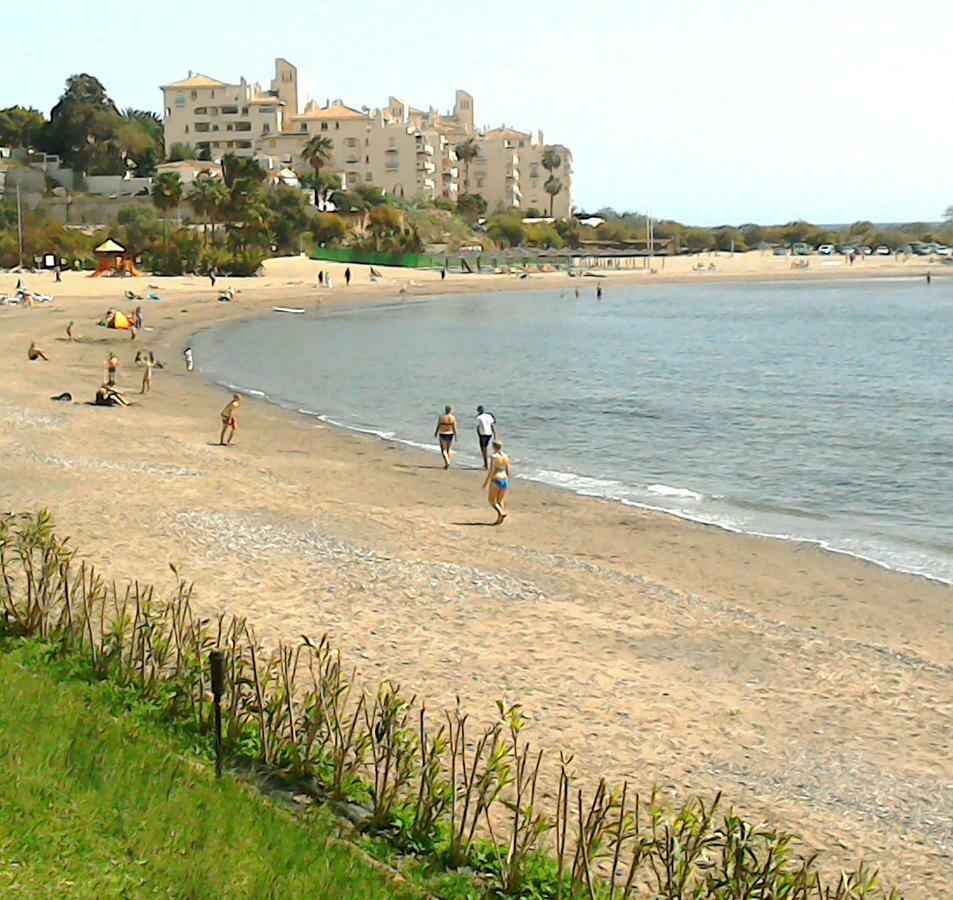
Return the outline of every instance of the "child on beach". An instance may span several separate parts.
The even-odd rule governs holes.
[[[48,362],[48,357],[35,343],[31,342],[28,352],[28,359],[35,362],[38,358]]]
[[[107,377],[106,383],[110,386],[114,386],[116,382],[116,375],[117,371],[120,366],[120,363],[114,352],[111,351],[108,356],[106,361]]]
[[[187,372],[192,372],[194,367],[193,360],[193,352],[190,346],[187,346],[184,351],[184,356]]]

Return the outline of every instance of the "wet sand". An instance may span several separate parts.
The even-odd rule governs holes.
[[[86,557],[112,577],[170,583],[170,561],[196,583],[199,609],[246,614],[267,641],[328,632],[367,681],[389,676],[438,707],[458,696],[476,718],[490,717],[496,697],[522,701],[541,745],[574,753],[578,768],[679,796],[719,791],[745,814],[796,832],[838,867],[866,859],[911,898],[953,894],[951,588],[801,544],[741,535],[521,481],[511,491],[512,514],[502,528],[492,528],[479,470],[442,470],[438,455],[340,431],[250,399],[243,400],[235,446],[216,447],[226,391],[184,371],[181,350],[196,330],[279,306],[392,301],[403,281],[418,280],[408,294],[574,286],[595,290],[591,279],[450,276],[387,270],[383,283],[369,286],[365,267],[353,266],[355,284],[345,290],[342,266],[333,265],[335,291],[317,291],[314,262],[278,259],[262,278],[235,282],[237,302],[220,305],[206,278],[97,280],[70,273],[55,287],[50,276],[26,276],[28,285],[57,294],[55,304],[31,309],[0,309],[0,482],[5,510],[49,508]],[[698,276],[680,259],[660,274],[612,275],[601,284],[610,291],[614,279],[815,277],[773,268],[763,259],[717,258],[718,272]],[[136,342],[93,324],[108,306],[130,310],[122,291],[143,292],[155,283],[163,303],[143,302],[147,329]],[[121,355],[120,382],[135,404],[126,410],[90,407],[109,349]],[[139,398],[135,350],[151,348],[166,367],[155,372],[152,395]],[[920,268],[870,260],[859,275],[920,275]],[[31,339],[50,355],[49,363],[26,361]],[[83,340],[71,345],[63,335],[71,318]],[[17,277],[0,274],[0,292],[12,290]],[[75,395],[72,405],[49,400],[63,390]]]

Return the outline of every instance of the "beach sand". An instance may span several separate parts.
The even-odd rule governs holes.
[[[49,508],[83,554],[107,576],[171,585],[170,562],[196,584],[196,604],[207,615],[223,609],[247,616],[265,641],[328,633],[367,682],[389,677],[437,708],[459,698],[476,719],[488,720],[498,697],[523,703],[537,745],[574,754],[577,769],[677,799],[720,791],[742,814],[799,833],[809,847],[824,851],[828,869],[866,860],[909,897],[953,896],[953,765],[951,761],[951,588],[803,544],[735,534],[518,480],[510,496],[511,517],[495,530],[477,470],[442,470],[437,454],[343,432],[251,399],[243,399],[235,447],[216,447],[227,391],[185,371],[181,351],[195,331],[272,307],[392,300],[403,281],[421,281],[409,294],[596,285],[591,279],[453,275],[443,284],[436,273],[384,269],[385,281],[372,286],[362,265],[346,290],[341,266],[291,259],[269,261],[265,277],[219,282],[240,289],[234,304],[219,304],[206,278],[96,279],[70,272],[55,286],[51,276],[24,276],[30,286],[56,295],[56,303],[32,309],[0,309],[0,486],[5,510]],[[713,257],[719,272],[691,273],[695,259],[667,260],[665,272],[612,275],[603,282],[740,278],[946,274],[943,266],[869,259],[855,266],[794,272],[770,256]],[[152,283],[164,302],[143,302],[146,328],[138,340],[93,325],[108,307],[132,310],[122,291],[145,292]],[[110,348],[121,356],[119,383],[135,402],[128,410],[90,406]],[[155,372],[152,395],[140,399],[135,350],[153,350],[166,367]],[[317,291],[317,268],[334,272],[335,291]],[[26,360],[31,339],[49,354],[50,362]],[[12,291],[17,275],[0,275],[0,292]],[[73,393],[73,404],[50,401],[63,390]],[[82,342],[64,340],[71,319]]]

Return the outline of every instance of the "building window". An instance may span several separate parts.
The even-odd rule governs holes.
[[[238,111],[237,106],[232,106],[222,106],[221,111],[223,115],[237,115]]]
[[[243,106],[242,109],[242,114],[243,116],[247,116],[249,112],[249,108],[247,106]]]
[[[215,91],[213,90],[210,91],[210,95],[213,99],[215,96]]]
[[[175,98],[174,105],[179,108],[186,106],[186,97],[180,95]]]
[[[365,164],[369,164],[369,156],[365,156]]]
[[[389,137],[388,143],[389,147],[394,147],[395,145],[395,138],[391,137],[390,139]]]
[[[193,89],[190,93],[190,99],[194,102],[197,98],[197,92]]]
[[[353,138],[349,138],[345,140],[345,146],[350,147],[356,147],[358,144],[357,140]]]
[[[335,130],[339,130],[340,128],[340,122],[335,122]]]
[[[239,130],[251,130],[251,126],[250,123],[239,123]],[[270,133],[270,125],[267,123],[263,123],[262,130],[263,134]],[[245,125],[247,127],[241,127]]]
[[[232,131],[233,129],[233,125],[230,123],[226,125],[226,131]]]
[[[481,177],[477,177],[477,185],[478,189],[483,187],[485,183],[485,179]]]
[[[185,125],[185,133],[189,133],[189,126],[187,125]]]
[[[194,111],[195,115],[207,115],[207,107],[196,107]]]
[[[236,148],[241,149],[250,149],[252,145],[250,141],[244,140],[239,140],[235,142]]]
[[[365,181],[368,182],[372,182],[373,178],[372,173],[370,172],[366,172],[365,177]]]
[[[321,131],[327,131],[328,129],[328,123],[322,121],[321,126]]]

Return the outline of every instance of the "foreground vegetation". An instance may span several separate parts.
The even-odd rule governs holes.
[[[627,784],[612,786],[588,773],[575,773],[571,759],[561,755],[554,768],[555,800],[544,801],[540,774],[550,763],[525,737],[526,720],[518,707],[499,704],[499,719],[476,727],[459,708],[435,716],[389,681],[366,691],[325,640],[282,645],[267,653],[244,620],[222,616],[210,623],[191,614],[191,587],[179,579],[169,600],[159,601],[153,589],[133,583],[122,589],[107,584],[54,533],[49,515],[0,517],[0,621],[7,636],[39,638],[56,660],[81,660],[89,676],[135,696],[154,716],[200,744],[207,744],[211,723],[208,653],[215,646],[226,654],[225,744],[233,759],[253,759],[306,793],[342,808],[370,840],[386,840],[394,852],[453,870],[468,869],[486,894],[522,897],[633,897],[645,891],[656,897],[773,897],[834,900],[879,896],[875,877],[862,868],[825,885],[811,857],[798,857],[792,837],[746,822],[718,802],[695,798],[676,810],[639,795]],[[134,831],[124,837],[133,858],[140,859]],[[461,896],[457,882],[448,881],[441,896]]]
[[[112,683],[87,684],[72,677],[66,665],[50,661],[50,645],[6,639],[0,645],[0,682],[3,694],[0,716],[0,894],[35,897],[154,896],[201,897],[370,897],[416,896],[335,836],[340,828],[325,810],[307,816],[292,816],[227,776],[217,784],[209,767],[188,760],[186,747],[131,706],[119,718],[113,713],[126,702]]]

